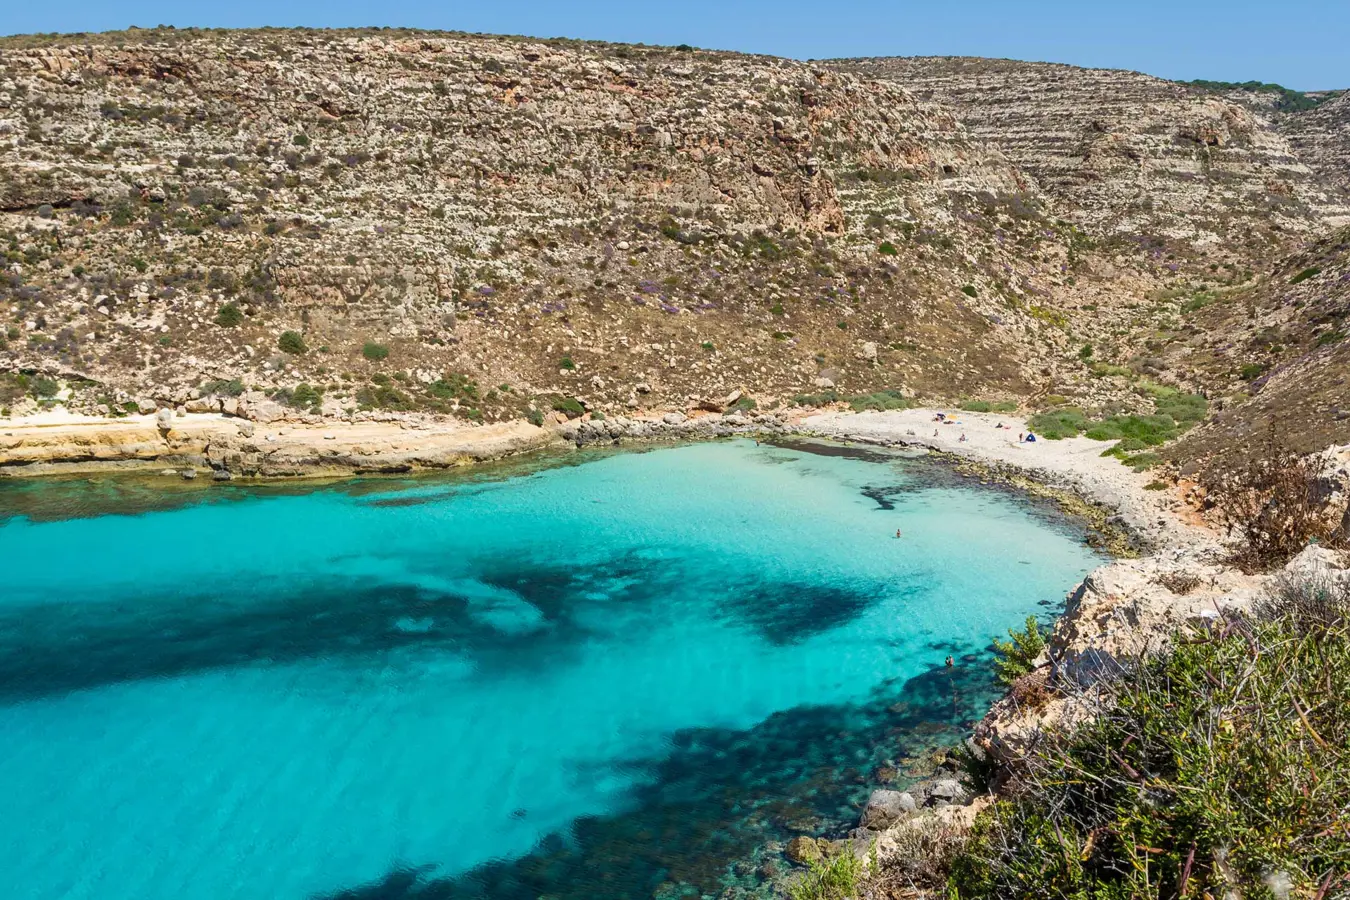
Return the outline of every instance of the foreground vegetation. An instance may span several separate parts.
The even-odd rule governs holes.
[[[1146,468],[1157,462],[1157,457],[1148,451],[1174,439],[1203,420],[1208,412],[1208,401],[1201,395],[1184,393],[1159,385],[1146,385],[1142,390],[1153,403],[1154,412],[1148,415],[1130,414],[1090,415],[1078,407],[1061,407],[1041,412],[1029,418],[1028,425],[1035,434],[1054,440],[1082,435],[1095,440],[1118,442],[1103,455],[1114,456],[1137,468]]]
[[[1205,632],[1179,635],[1172,651],[1106,683],[1103,713],[1076,731],[1053,739],[1027,762],[1007,796],[981,815],[970,840],[948,860],[946,892],[950,898],[1101,898],[1338,897],[1350,892],[1350,586],[1323,578],[1282,582],[1249,618],[1224,618]]]

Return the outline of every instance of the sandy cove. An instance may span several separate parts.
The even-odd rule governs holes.
[[[124,469],[174,469],[222,477],[289,477],[411,471],[452,467],[531,452],[548,447],[645,439],[695,439],[741,433],[795,434],[885,445],[930,448],[988,466],[1019,471],[1032,480],[1072,491],[1116,511],[1124,522],[1155,546],[1213,546],[1213,533],[1184,521],[1182,504],[1169,492],[1145,489],[1151,478],[1099,454],[1111,444],[1082,438],[1019,444],[1017,437],[1027,424],[1016,416],[958,413],[955,424],[935,423],[936,408],[885,412],[804,414],[662,414],[573,421],[541,428],[523,421],[475,426],[451,420],[414,418],[304,423],[285,421],[262,423],[215,413],[138,415],[112,419],[72,415],[60,409],[37,416],[0,420],[0,477],[49,475]]]
[[[798,425],[799,430],[836,439],[872,443],[885,446],[917,446],[935,450],[984,465],[1019,471],[1035,482],[1062,488],[1112,509],[1130,527],[1156,548],[1214,549],[1216,540],[1214,532],[1198,524],[1195,515],[1169,490],[1151,490],[1146,487],[1156,479],[1146,472],[1136,472],[1116,459],[1101,454],[1115,444],[1082,437],[1026,443],[1017,439],[1028,431],[1025,420],[1014,415],[983,414],[933,409],[913,409],[887,412],[828,413],[806,417]],[[946,413],[948,424],[934,421],[939,412]]]

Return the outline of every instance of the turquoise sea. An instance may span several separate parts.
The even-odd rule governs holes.
[[[739,440],[626,453],[580,453],[564,461],[424,479],[364,480],[304,488],[206,487],[157,496],[144,482],[112,479],[0,484],[0,897],[22,900],[308,900],[312,898],[643,898],[753,891],[781,860],[771,843],[799,834],[842,834],[887,767],[912,772],[925,749],[954,741],[991,699],[988,641],[1031,614],[1053,613],[1072,583],[1097,562],[1076,525],[1011,494],[962,480],[938,463],[825,445],[760,446]]]

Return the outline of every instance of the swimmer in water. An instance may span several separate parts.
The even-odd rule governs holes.
[[[895,538],[898,538],[897,539],[902,537],[902,533],[901,529],[897,529],[895,533]]]
[[[946,667],[951,668],[954,666],[954,662],[953,657],[949,655],[946,658],[945,663]]]

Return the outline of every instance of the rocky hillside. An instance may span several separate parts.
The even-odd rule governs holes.
[[[1195,468],[1238,462],[1262,454],[1272,445],[1284,445],[1305,453],[1350,441],[1350,281],[1350,228],[1345,228],[1278,262],[1272,274],[1254,285],[1233,291],[1213,291],[1195,301],[1189,335],[1169,347],[1172,366],[1190,368],[1199,380],[1211,386],[1217,410],[1211,422],[1191,433],[1171,451],[1173,458]]]
[[[1288,136],[1291,144],[1300,157],[1329,183],[1339,188],[1343,196],[1350,198],[1350,92],[1341,92],[1312,109],[1279,115],[1276,119],[1277,127]]]
[[[484,421],[648,410],[821,404],[864,396],[1071,402],[1089,409],[1150,411],[1158,384],[1236,398],[1246,390],[1219,338],[1232,323],[1198,314],[1220,297],[1257,297],[1253,328],[1264,327],[1291,260],[1336,221],[1341,200],[1318,154],[1310,167],[1277,126],[1278,111],[1133,73],[971,59],[862,60],[820,64],[701,50],[389,30],[212,32],[165,29],[0,41],[0,409],[18,413],[60,400],[79,410],[227,409],[261,418],[426,412]],[[1284,349],[1326,339],[1327,328],[1296,319],[1311,330]],[[1315,109],[1334,125],[1336,105]]]
[[[953,110],[976,138],[1001,151],[1057,201],[1057,213],[1114,242],[1151,248],[1163,242],[1189,255],[1234,253],[1249,261],[1260,261],[1273,251],[1320,230],[1327,219],[1350,214],[1346,198],[1322,177],[1319,169],[1296,153],[1289,138],[1246,104],[1217,93],[1137,73],[1054,64],[956,57],[839,60],[843,68],[902,85],[920,98],[938,102]]]
[[[536,398],[563,396],[597,409],[705,403],[741,389],[762,401],[836,389],[1025,394],[1040,375],[1039,349],[1064,323],[1047,298],[1068,277],[1075,234],[1047,219],[1029,182],[1000,154],[971,139],[951,112],[920,102],[900,87],[798,62],[725,53],[403,32],[176,32],[170,29],[50,40],[10,39],[0,52],[0,234],[8,264],[1,302],[8,334],[0,365],[94,381],[93,399],[112,408],[135,401],[180,402],[198,391],[256,386],[317,409],[434,409],[490,418],[519,415]]]

